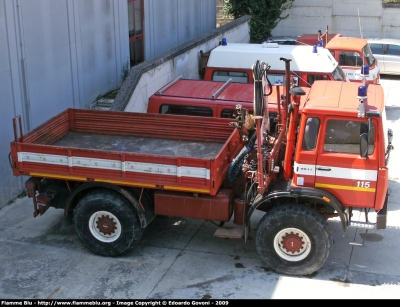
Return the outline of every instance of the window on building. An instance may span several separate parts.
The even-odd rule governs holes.
[[[144,61],[143,31],[143,0],[128,0],[128,12],[129,34],[130,60],[130,65],[133,66],[139,63]]]

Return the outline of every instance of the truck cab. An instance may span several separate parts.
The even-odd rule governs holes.
[[[308,187],[326,190],[338,198],[345,207],[362,207],[378,211],[383,208],[388,190],[388,169],[387,165],[391,132],[386,129],[386,116],[384,102],[384,94],[381,86],[373,84],[369,85],[365,94],[357,95],[359,87],[357,83],[344,84],[339,82],[330,82],[318,81],[309,93],[308,100],[302,111],[298,144],[295,155],[294,164],[293,185],[299,187]],[[364,149],[360,149],[360,142],[365,142]]]
[[[369,70],[369,75],[366,81],[367,84],[374,83],[379,83],[380,77],[380,69],[378,65],[378,61],[374,57],[367,40],[365,39],[353,37],[344,37],[340,34],[325,34],[320,43],[317,34],[304,34],[298,38],[297,44],[302,45],[308,45],[312,46],[320,44],[331,52],[332,55],[342,68],[346,75],[347,81],[363,83],[363,77],[361,74],[361,67],[368,64]]]
[[[206,67],[204,76],[204,80],[221,81],[226,81],[231,78],[233,82],[248,83],[254,83],[252,68],[253,64],[258,60],[265,62],[269,66],[268,77],[272,84],[284,84],[285,64],[280,58],[291,59],[291,73],[293,86],[310,87],[315,80],[331,80],[346,81],[346,76],[342,69],[336,60],[326,48],[315,48],[312,46],[280,45],[276,43],[250,44],[242,43],[228,43],[225,45],[221,45],[211,50]]]

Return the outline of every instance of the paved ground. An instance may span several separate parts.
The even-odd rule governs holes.
[[[213,236],[217,226],[210,222],[175,218],[158,217],[148,228],[138,247],[125,256],[118,258],[107,258],[94,255],[84,248],[74,231],[74,226],[64,223],[62,210],[51,209],[42,217],[32,218],[32,199],[22,198],[0,210],[0,299],[72,299],[289,299],[308,298],[337,299],[352,298],[363,299],[367,298],[380,299],[400,298],[400,176],[399,159],[400,139],[400,102],[395,94],[400,92],[400,78],[383,78],[386,97],[388,126],[393,129],[395,149],[391,157],[390,168],[388,228],[384,230],[372,231],[366,238],[366,245],[362,247],[349,245],[340,228],[338,221],[330,221],[335,243],[328,261],[315,275],[307,277],[291,277],[274,273],[265,268],[257,254],[254,241],[257,219],[253,220],[253,229],[247,242],[241,239],[221,239]],[[365,231],[352,229],[349,233],[349,240],[361,243]]]

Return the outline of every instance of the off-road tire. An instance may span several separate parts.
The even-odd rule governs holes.
[[[134,240],[138,240],[142,236],[143,230],[140,225],[138,216],[132,205],[121,195],[113,191],[101,190],[88,193],[85,197],[81,199],[74,211],[75,230],[83,243],[87,248],[96,254],[104,256],[119,256],[132,246]]]
[[[259,223],[256,236],[256,246],[258,254],[268,267],[276,272],[291,275],[309,275],[320,269],[328,258],[333,242],[333,238],[331,230],[328,224],[320,214],[308,207],[296,204],[287,204],[275,207],[265,214]]]

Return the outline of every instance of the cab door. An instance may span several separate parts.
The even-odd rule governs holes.
[[[367,119],[364,118],[348,120],[342,117],[329,116],[325,118],[321,128],[320,140],[318,144],[318,155],[316,160],[315,173],[315,187],[326,190],[333,194],[346,206],[373,208],[376,194],[378,174],[378,151],[376,147],[375,124],[374,120],[369,128]],[[368,158],[364,158],[360,156],[360,134],[369,132],[369,143]]]
[[[305,127],[299,131],[299,143],[296,147],[295,159],[293,169],[293,176],[292,185],[300,187],[308,187],[315,188],[315,174],[316,162],[318,147],[318,137],[320,133],[321,119],[316,116],[309,116],[303,113],[301,120],[300,127]]]

